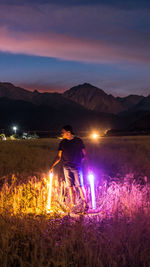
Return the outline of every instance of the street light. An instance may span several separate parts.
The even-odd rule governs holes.
[[[13,126],[13,130],[16,135],[17,129],[17,127],[15,126]]]

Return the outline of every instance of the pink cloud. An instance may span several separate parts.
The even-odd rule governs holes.
[[[0,5],[0,24],[4,26],[0,30],[0,51],[5,51],[13,53],[20,53],[37,56],[54,57],[60,59],[89,62],[108,63],[112,63],[120,61],[139,62],[141,63],[150,62],[150,55],[149,50],[150,40],[148,30],[137,27],[138,21],[144,21],[149,22],[149,10],[121,10],[106,5],[86,6],[64,6],[48,4],[41,4],[33,5],[29,4],[22,5]]]
[[[8,30],[5,26],[4,28],[0,28],[0,51],[4,52],[8,52],[18,54],[23,54],[39,56],[48,57],[52,57],[65,60],[81,61],[86,62],[108,63],[112,63],[120,61],[138,62],[145,62],[150,63],[150,56],[147,55],[147,53],[141,53],[139,48],[132,49],[125,47],[101,41],[77,38],[65,35],[49,33],[38,33],[13,31]]]

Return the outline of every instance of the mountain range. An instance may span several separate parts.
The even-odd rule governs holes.
[[[0,82],[0,128],[8,128],[14,123],[19,124],[21,128],[32,130],[44,130],[59,129],[64,124],[71,124],[78,129],[87,130],[94,127],[106,129],[111,128],[135,130],[133,129],[150,129],[150,95],[146,97],[139,95],[130,95],[126,97],[115,97],[112,95],[106,93],[101,89],[94,86],[88,83],[85,83],[71,88],[63,93],[49,93],[47,92],[41,93],[36,90],[32,92],[22,88],[17,87],[10,83],[4,83]]]

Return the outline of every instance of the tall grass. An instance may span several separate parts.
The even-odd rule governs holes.
[[[84,139],[89,158],[90,163],[92,168],[94,168],[99,171],[100,171],[99,175],[104,174],[109,175],[112,177],[118,177],[116,176],[124,177],[128,173],[134,173],[136,177],[145,176],[150,177],[150,166],[149,162],[150,154],[150,137],[138,137],[109,137],[101,138],[98,143],[94,143],[89,139]],[[58,146],[60,140],[50,138],[52,139],[24,140],[0,142],[1,149],[0,150],[0,177],[14,173],[16,175],[21,174],[21,178],[24,174],[30,176],[30,175],[34,176],[42,172],[47,172],[52,162],[56,155]]]
[[[38,140],[25,140],[5,141],[1,141],[0,146],[1,146],[0,153],[0,176],[2,177],[6,175],[11,175],[12,173],[19,174],[25,174],[32,175],[43,172],[48,171],[50,165],[56,154],[57,150],[58,142],[60,142],[56,139],[40,139]]]
[[[101,139],[96,144],[87,142],[87,150],[90,157],[91,166],[95,166],[95,168],[101,170],[101,172],[112,177],[123,177],[129,173],[133,173],[136,178],[147,176],[149,179],[150,175],[150,166],[149,162],[150,154],[150,137],[148,136],[145,137],[135,136],[127,137],[106,137]]]
[[[53,213],[46,214],[47,190],[46,176],[39,180],[34,177],[26,183],[17,184],[14,176],[11,184],[5,182],[1,190],[0,199],[1,206],[0,211],[0,266],[73,266],[126,266],[149,266],[150,258],[149,248],[150,246],[150,186],[147,182],[142,186],[133,181],[130,183],[126,177],[122,183],[104,181],[103,185],[98,184],[96,189],[97,213],[86,215],[73,215],[69,213],[69,210],[64,211],[61,201],[59,189],[57,188],[58,184],[54,182],[52,204]],[[88,188],[86,188],[88,196],[90,203],[90,193]]]
[[[118,182],[105,180],[101,183],[97,182],[95,185],[96,205],[98,209],[97,211],[98,213],[102,211],[103,217],[110,217],[116,215],[121,217],[124,216],[132,217],[132,213],[135,213],[142,209],[145,213],[149,212],[150,206],[150,185],[145,179],[145,185],[138,184],[131,175],[126,175],[122,181]],[[13,174],[12,180],[6,180],[1,188],[0,195],[0,212],[3,213],[8,212],[11,214],[48,214],[47,205],[49,189],[49,179],[48,175],[40,178],[34,177],[29,179],[25,179],[23,183],[22,178],[19,183]],[[68,205],[70,201],[68,192],[63,181],[59,183],[58,177],[54,175],[52,185],[52,212],[70,212],[69,209],[65,210],[65,206],[69,206]],[[90,186],[86,183],[85,189],[90,209],[92,209],[92,204]],[[82,201],[76,187],[76,204],[79,210],[82,205]]]
[[[85,139],[91,165],[96,173],[95,187],[97,211],[86,215],[72,213],[69,207],[70,200],[66,190],[64,192],[64,182],[60,179],[59,172],[56,171],[53,181],[52,200],[51,213],[47,213],[48,187],[48,179],[47,172],[52,159],[55,155],[57,147],[59,141],[55,140],[19,141],[3,143],[1,149],[0,156],[2,160],[1,164],[0,207],[0,266],[6,267],[13,266],[25,266],[73,267],[77,266],[96,267],[114,267],[119,266],[123,267],[130,266],[140,267],[150,266],[150,201],[149,166],[147,158],[149,157],[150,145],[149,138],[134,138],[129,138],[114,139],[102,139],[99,143],[94,145]],[[86,183],[86,191],[90,207],[91,209],[91,197],[89,185]],[[77,209],[82,210],[82,202],[77,193]]]

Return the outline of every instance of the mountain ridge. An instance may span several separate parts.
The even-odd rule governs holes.
[[[100,112],[118,114],[121,112],[126,111],[132,109],[132,111],[135,110],[144,108],[147,104],[149,110],[150,96],[145,97],[141,95],[131,95],[124,97],[114,97],[113,95],[105,93],[103,90],[88,83],[81,84],[73,87],[63,93],[52,92],[39,92],[35,89],[33,92],[23,88],[15,86],[10,83],[4,83],[0,82],[0,97],[7,97],[11,99],[28,101],[38,105],[44,104],[49,105],[57,104],[57,106],[62,105],[61,102],[65,105],[67,102],[67,100],[72,101],[69,103],[76,103],[90,110],[94,110]]]
[[[146,97],[139,95],[132,95],[122,98],[106,94],[103,90],[88,83],[85,83],[71,88],[63,93],[53,93],[45,92],[41,93],[36,90],[32,92],[20,87],[17,87],[10,83],[4,83],[0,82],[0,106],[1,114],[4,114],[0,121],[0,127],[2,128],[16,120],[22,121],[25,126],[31,128],[38,127],[45,130],[52,128],[57,128],[57,125],[72,123],[78,127],[76,128],[86,129],[94,127],[105,128],[133,128],[135,121],[136,123],[136,128],[138,128],[138,120],[141,126],[141,119],[149,115],[150,109],[150,95]],[[149,119],[144,119],[146,126]],[[132,127],[129,127],[131,123]]]

